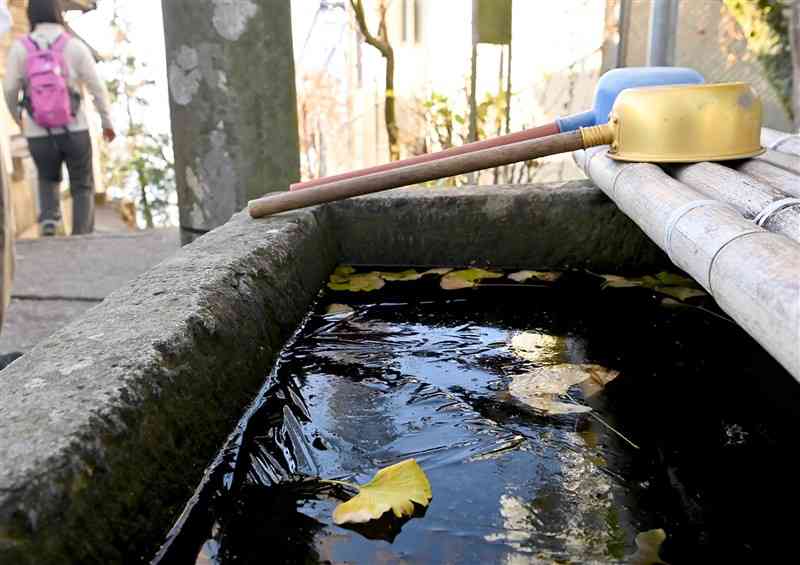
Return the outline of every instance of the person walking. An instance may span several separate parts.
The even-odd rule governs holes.
[[[14,42],[9,51],[3,87],[8,108],[21,127],[37,170],[39,182],[40,231],[43,236],[53,236],[61,219],[60,202],[60,187],[63,165],[67,167],[72,194],[72,234],[88,234],[94,230],[94,186],[92,148],[84,102],[88,91],[101,118],[104,139],[110,143],[116,136],[110,114],[107,89],[100,79],[90,50],[81,40],[72,36],[65,28],[61,0],[29,0],[27,11],[31,31],[29,35]]]

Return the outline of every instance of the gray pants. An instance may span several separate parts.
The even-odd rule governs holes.
[[[94,229],[94,186],[91,138],[87,130],[55,135],[47,137],[28,138],[29,149],[36,166],[39,180],[40,224],[58,224],[61,219],[59,187],[62,180],[62,169],[65,162],[68,170],[72,200],[72,235],[92,233]]]

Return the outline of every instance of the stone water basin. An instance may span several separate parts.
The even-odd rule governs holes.
[[[642,305],[612,298],[629,289],[600,290],[594,274],[649,275],[670,268],[667,258],[589,181],[547,185],[406,189],[257,221],[241,214],[119,290],[4,371],[0,419],[0,564],[141,563],[169,548],[189,548],[175,559],[197,559],[218,517],[224,531],[245,541],[230,546],[245,560],[251,548],[267,561],[278,546],[313,561],[323,538],[330,559],[360,561],[408,554],[408,560],[535,562],[539,555],[575,560],[582,551],[601,560],[632,552],[635,533],[661,527],[668,535],[662,556],[676,564],[689,555],[766,555],[769,533],[776,553],[790,541],[764,504],[792,496],[787,449],[797,391],[772,361],[730,322],[694,309],[664,309],[646,290]],[[245,485],[256,465],[233,464],[240,453],[260,454],[250,440],[286,427],[298,445],[273,470],[293,459],[302,473],[363,481],[397,457],[417,457],[431,478],[434,498],[425,515],[404,523],[392,542],[329,526],[332,500],[265,483],[281,477],[264,465],[246,494],[232,497],[242,512],[215,516],[208,485]],[[384,304],[364,311],[366,328],[335,326],[325,349],[304,334],[325,323],[320,292],[337,264],[380,265],[380,269],[481,266],[495,270],[534,269],[574,273],[580,291],[505,287],[465,291],[470,301],[400,281],[389,286],[413,289],[412,297],[366,294],[360,304]],[[587,415],[543,418],[510,403],[504,395],[520,361],[509,354],[507,341],[523,330],[561,336],[570,312],[589,316],[568,342],[569,362],[588,360],[622,372],[608,387],[594,412],[640,448],[635,449],[596,419]],[[336,331],[368,332],[381,366],[358,379],[351,364],[332,361],[355,354]],[[237,429],[249,430],[241,451],[224,448]],[[212,508],[210,531],[196,515],[199,508]],[[428,401],[415,392],[420,385],[431,392]],[[298,426],[282,424],[290,412]],[[583,475],[595,481],[582,490]],[[432,350],[420,356],[418,342]],[[440,324],[415,324],[414,317]],[[283,396],[267,394],[273,384]],[[363,415],[361,427],[348,420]]]

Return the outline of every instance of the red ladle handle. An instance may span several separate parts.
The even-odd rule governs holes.
[[[559,133],[558,125],[554,122],[548,124],[501,136],[466,144],[440,151],[416,156],[401,160],[321,178],[292,184],[289,191],[293,191],[327,184],[338,181],[396,169],[410,165],[434,161],[445,158],[509,144],[548,136]]]
[[[397,169],[375,173],[364,176],[345,179],[294,192],[279,192],[249,202],[249,214],[254,218],[325,203],[456,175],[584,148],[582,131],[576,131],[474,151],[468,154],[456,155],[427,162],[408,165]]]

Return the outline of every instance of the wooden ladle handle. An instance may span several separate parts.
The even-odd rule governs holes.
[[[277,213],[411,185],[551,155],[578,150],[584,148],[581,131],[574,131],[482,150],[469,153],[358,177],[341,180],[292,192],[281,192],[250,201],[248,206],[250,215],[255,219]]]

